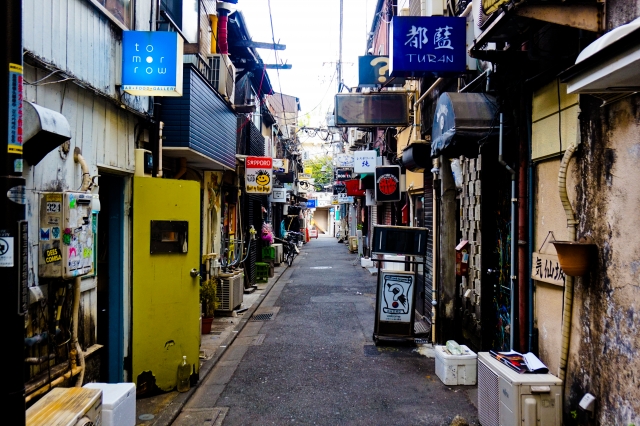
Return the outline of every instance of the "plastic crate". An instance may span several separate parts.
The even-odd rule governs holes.
[[[272,246],[262,247],[262,259],[265,261],[275,261],[276,251],[275,247]]]
[[[269,278],[269,265],[268,263],[260,262],[256,262],[256,282],[259,283],[267,283]]]

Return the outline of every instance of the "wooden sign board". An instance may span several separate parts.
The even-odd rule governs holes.
[[[539,253],[534,251],[531,264],[532,266],[531,275],[532,279],[560,286],[564,286],[566,277],[564,272],[560,266],[557,255]]]

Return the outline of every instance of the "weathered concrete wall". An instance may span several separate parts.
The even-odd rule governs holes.
[[[589,276],[576,280],[577,310],[575,315],[568,378],[570,407],[574,407],[586,391],[598,397],[596,419],[596,424],[637,424],[640,420],[640,391],[637,384],[640,379],[638,352],[640,348],[638,306],[640,302],[640,240],[636,236],[640,217],[640,122],[640,96],[636,95],[603,108],[599,108],[600,101],[585,97],[581,98],[581,130],[583,142],[578,153],[577,167],[579,176],[577,213],[580,221],[578,235],[590,235],[598,246],[598,259]]]

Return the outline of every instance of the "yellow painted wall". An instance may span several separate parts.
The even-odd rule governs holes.
[[[557,81],[553,81],[534,93],[532,115],[532,160],[545,158],[564,151],[570,145],[578,141],[578,115],[579,111],[578,102],[579,96],[574,94],[570,95],[566,93],[566,84],[562,84],[558,87]]]
[[[190,276],[189,271],[193,268],[199,269],[200,261],[200,184],[194,181],[135,177],[133,199],[133,340],[133,382],[144,371],[151,371],[155,377],[157,386],[164,391],[175,387],[177,380],[177,367],[185,354],[189,363],[195,366],[195,371],[199,370],[200,331],[199,326],[199,280]],[[150,254],[150,220],[184,220],[189,221],[187,254]]]

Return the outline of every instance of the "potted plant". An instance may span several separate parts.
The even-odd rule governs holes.
[[[211,330],[211,325],[213,320],[213,316],[218,304],[217,297],[217,278],[211,278],[201,282],[200,298],[203,305],[204,316],[202,320],[202,334],[209,334]]]

